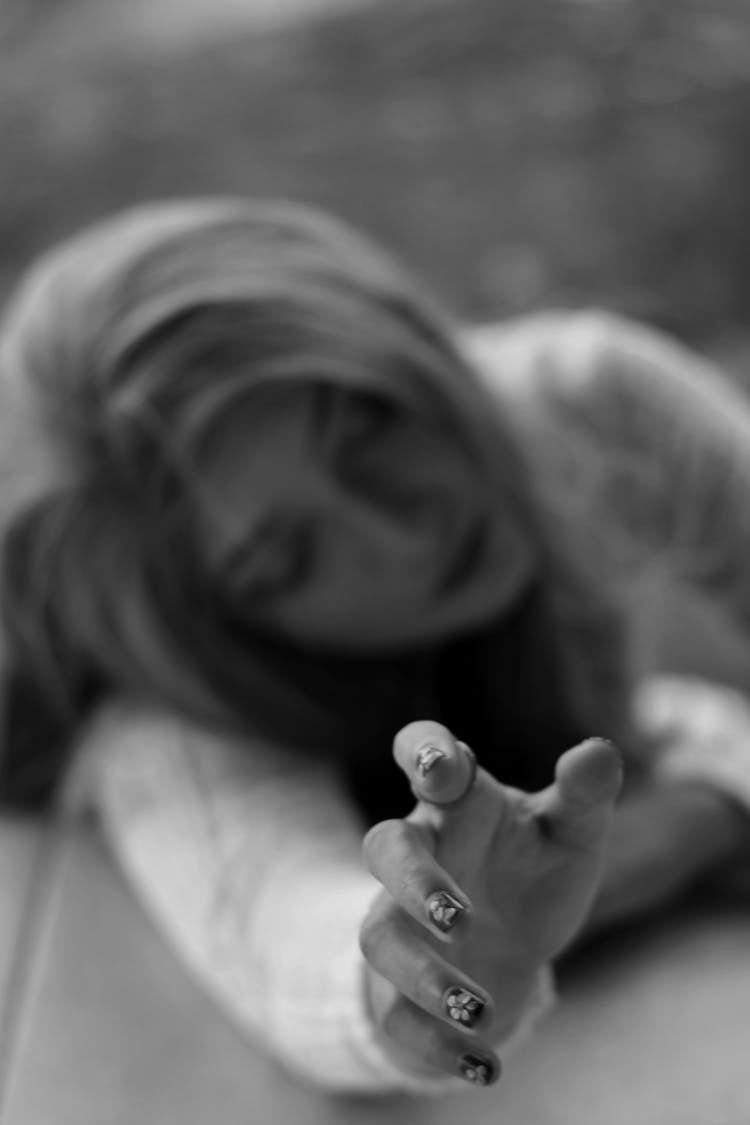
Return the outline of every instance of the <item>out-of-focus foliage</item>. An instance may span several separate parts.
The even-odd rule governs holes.
[[[464,314],[478,318],[552,304],[600,303],[625,310],[702,341],[741,332],[750,318],[750,5],[744,0],[379,0],[370,11],[333,16],[304,28],[163,54],[38,47],[5,48],[0,77],[0,274],[5,287],[35,250],[93,218],[141,198],[220,191],[291,196],[324,204],[384,238]]]

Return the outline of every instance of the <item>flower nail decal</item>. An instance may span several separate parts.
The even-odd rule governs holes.
[[[429,745],[420,750],[416,757],[416,770],[420,779],[423,779],[439,762],[447,757],[446,752],[438,747]]]
[[[467,1028],[473,1028],[483,1012],[485,1004],[479,997],[467,989],[458,987],[449,989],[444,998],[444,1006],[449,1018]]]
[[[428,910],[431,920],[438,929],[445,933],[449,932],[461,918],[465,911],[464,906],[455,898],[447,892],[438,892],[428,901]]]
[[[464,1054],[459,1061],[459,1069],[462,1077],[467,1081],[478,1086],[486,1086],[492,1083],[497,1077],[494,1066],[491,1060],[482,1056],[471,1054]]]

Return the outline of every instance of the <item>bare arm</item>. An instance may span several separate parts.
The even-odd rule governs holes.
[[[276,747],[207,730],[167,713],[118,704],[101,713],[81,747],[80,778],[87,782],[111,848],[139,898],[189,970],[236,1025],[301,1079],[338,1091],[383,1093],[393,1089],[435,1094],[466,1086],[459,1060],[473,1044],[446,1018],[438,985],[447,970],[411,932],[405,940],[402,913],[383,884],[396,896],[415,896],[414,873],[426,860],[414,843],[388,850],[383,832],[375,833],[367,850],[377,875],[369,875],[362,861],[362,827],[332,770]],[[505,1051],[543,1010],[548,974],[543,958],[531,950],[521,984],[516,962],[493,982],[502,1005],[502,1026],[492,1037]],[[391,1011],[375,1012],[370,1005],[373,958],[380,973],[417,1000],[395,1008],[412,1014],[405,1043],[403,1021],[393,1028]],[[393,906],[377,923],[377,942],[363,942],[364,927],[376,902]],[[432,863],[428,874],[444,887],[452,884]],[[465,979],[455,967],[450,978],[456,984]]]
[[[750,411],[746,397],[704,359],[659,334],[605,313],[532,317],[515,329],[480,332],[478,352],[503,407],[511,416],[550,538],[561,556],[563,587],[565,559],[572,559],[580,582],[569,586],[572,652],[586,696],[628,706],[632,724],[625,749],[648,766],[661,749],[632,708],[638,680],[671,660],[706,676],[716,672],[735,685],[750,687]],[[591,924],[604,926],[660,905],[747,847],[748,822],[723,770],[705,754],[702,775],[678,770],[629,785],[615,818],[604,884]],[[696,741],[685,717],[673,760]],[[750,746],[750,724],[744,740],[733,720],[731,742]],[[595,594],[587,608],[586,590]]]

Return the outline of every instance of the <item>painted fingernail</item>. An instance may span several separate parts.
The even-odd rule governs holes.
[[[432,745],[428,745],[420,750],[417,754],[416,759],[416,771],[420,779],[424,779],[439,762],[447,757],[447,753],[442,749]]]
[[[453,987],[446,992],[443,1003],[446,1013],[451,1020],[466,1028],[473,1028],[481,1016],[485,1006],[485,1002],[470,990],[460,987]]]
[[[498,1079],[500,1071],[499,1067],[490,1057],[472,1053],[467,1053],[459,1057],[459,1071],[462,1077],[468,1082],[478,1086],[488,1086]]]
[[[442,891],[433,895],[428,902],[427,907],[430,918],[434,924],[441,932],[446,933],[450,932],[465,913],[465,908],[461,902],[447,892]]]

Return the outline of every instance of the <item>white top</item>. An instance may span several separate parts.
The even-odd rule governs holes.
[[[96,808],[113,852],[146,907],[191,972],[235,1022],[300,1077],[342,1091],[466,1089],[462,1080],[412,1074],[397,1067],[381,1050],[366,1007],[357,931],[379,884],[365,871],[360,857],[363,826],[334,772],[252,738],[252,747],[194,726],[176,717],[122,702],[106,706],[84,734],[73,785],[82,784]],[[748,621],[750,601],[740,562],[750,541],[750,414],[741,395],[687,351],[611,316],[594,314],[551,314],[473,333],[466,345],[523,443],[534,494],[555,535],[595,536],[608,520],[639,543],[641,569],[695,583]],[[551,1002],[550,975],[542,972],[512,1041],[499,1045],[506,1055]],[[724,789],[742,776],[738,790],[750,804],[750,757],[747,751],[716,782]],[[562,531],[559,510],[543,507],[550,482],[564,478],[569,484]],[[657,685],[633,719],[655,729],[660,724]],[[571,621],[586,620],[585,647],[591,650],[591,620],[571,611]],[[698,773],[710,776],[710,747]],[[570,682],[585,693],[586,675]],[[629,472],[610,473],[611,464],[625,465]],[[722,519],[726,535],[711,538]],[[635,510],[646,515],[633,525]]]

